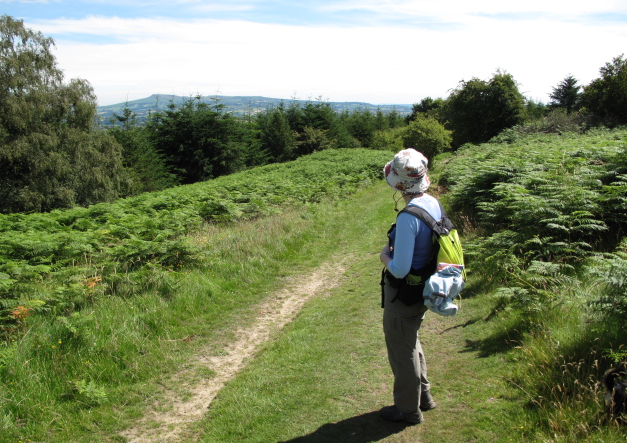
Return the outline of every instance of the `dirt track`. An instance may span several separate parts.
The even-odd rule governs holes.
[[[196,359],[187,365],[185,370],[172,376],[171,381],[163,384],[164,390],[163,399],[152,405],[146,415],[132,427],[120,434],[132,443],[177,442],[190,424],[201,419],[221,388],[239,372],[256,353],[263,343],[293,319],[309,299],[333,288],[341,281],[340,275],[345,271],[340,264],[332,262],[323,265],[308,276],[289,283],[280,291],[275,294],[271,294],[259,308],[257,316],[253,324],[243,326],[235,333],[236,341],[228,344],[218,356],[204,354],[215,354],[215,349],[199,352]],[[193,374],[199,369],[209,369],[216,374],[210,379],[203,378],[193,382]],[[176,392],[167,386],[177,386]],[[180,392],[186,392],[185,398],[181,396]]]

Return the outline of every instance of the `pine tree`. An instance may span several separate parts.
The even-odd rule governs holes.
[[[295,142],[295,138],[283,106],[280,106],[259,116],[257,122],[260,132],[260,137],[261,149],[268,153],[272,161],[277,162],[282,162],[292,159],[294,155]]]
[[[551,100],[550,105],[555,108],[564,108],[568,114],[578,110],[581,86],[577,85],[577,80],[572,75],[568,75],[563,81],[558,84],[558,86],[553,88],[553,91],[550,95]]]

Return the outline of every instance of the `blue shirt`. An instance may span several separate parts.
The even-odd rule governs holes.
[[[397,278],[403,278],[409,273],[411,269],[421,269],[428,263],[433,251],[433,247],[430,228],[412,214],[404,213],[400,213],[397,218],[396,223],[396,228],[390,233],[390,241],[393,246],[391,253],[392,260],[388,263],[387,268],[389,272]],[[441,216],[440,206],[436,198],[427,194],[424,194],[419,197],[414,198],[409,202],[408,206],[417,206],[426,210],[434,219],[439,220]]]

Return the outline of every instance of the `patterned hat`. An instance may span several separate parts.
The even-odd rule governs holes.
[[[425,192],[430,187],[430,181],[427,172],[428,159],[421,153],[413,149],[406,149],[397,153],[392,160],[386,164],[383,171],[387,182],[392,188],[405,194],[412,194]]]

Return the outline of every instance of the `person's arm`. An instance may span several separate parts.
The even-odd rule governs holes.
[[[392,275],[397,278],[404,278],[410,271],[413,259],[415,240],[418,228],[417,218],[410,214],[403,213],[397,218],[396,225],[396,230],[394,246],[394,258],[391,258],[387,245],[383,249],[380,256],[381,260]]]

